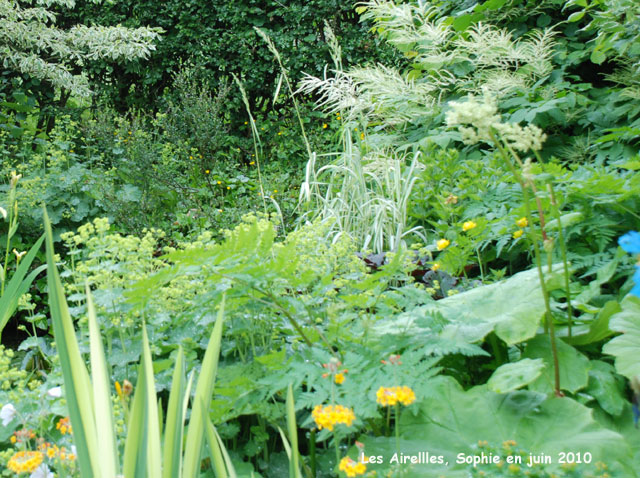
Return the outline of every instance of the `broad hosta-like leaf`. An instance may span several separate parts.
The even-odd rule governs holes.
[[[507,393],[518,389],[532,382],[539,377],[545,367],[543,359],[524,359],[517,362],[505,364],[496,369],[487,383],[489,389],[497,393]]]
[[[603,352],[616,357],[615,364],[616,369],[620,374],[625,376],[630,379],[635,376],[640,376],[640,299],[630,295],[622,302],[622,311],[611,317],[609,325],[612,330],[623,334],[614,338],[604,346]]]

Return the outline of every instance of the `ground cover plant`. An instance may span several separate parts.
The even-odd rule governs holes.
[[[4,2],[0,17],[12,26],[0,40],[8,53],[0,93],[0,477],[307,477],[635,477],[640,463],[640,215],[637,6],[625,0],[508,0],[424,2],[373,0],[335,9],[329,1],[285,7],[277,2],[241,2],[235,11],[213,3],[206,15],[220,14],[219,21],[195,35],[192,13],[202,11],[199,1],[171,8],[134,1],[68,10],[74,2]],[[234,38],[251,39],[232,63],[212,35],[232,21]],[[72,26],[75,22],[111,24],[126,14],[135,29]],[[151,58],[147,81],[138,74],[155,41],[167,56]],[[85,57],[84,44],[99,33],[101,58]],[[28,30],[50,39],[48,53],[21,33]],[[29,69],[20,56],[38,54],[40,69]],[[367,62],[364,45],[375,50],[375,61]],[[253,70],[246,66],[247,58],[260,59]],[[196,35],[200,44],[179,44]],[[158,24],[144,26],[149,14]]]

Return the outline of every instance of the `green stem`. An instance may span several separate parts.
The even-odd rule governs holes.
[[[482,260],[480,255],[479,248],[476,247],[476,253],[478,261],[479,269],[480,267],[481,281],[484,283],[485,278],[483,269]]]
[[[523,191],[523,197],[525,209],[529,224],[531,239],[534,249],[535,260],[539,278],[540,285],[543,296],[545,307],[545,316],[549,329],[549,334],[552,352],[554,368],[554,372],[555,392],[556,396],[562,396],[560,389],[559,363],[555,335],[555,328],[550,306],[549,294],[545,283],[537,232],[534,226],[533,217],[530,205],[530,196],[525,179],[515,170],[515,166],[511,163],[507,151],[501,143],[492,132],[491,135],[495,145],[497,146],[507,164],[520,184]],[[512,156],[522,167],[522,163],[512,149]],[[528,183],[532,183],[531,179],[527,179]],[[543,222],[540,227],[543,228]],[[542,231],[544,237],[544,228]]]
[[[313,428],[310,433],[309,442],[309,450],[310,448],[309,456],[310,460],[311,474],[312,478],[316,478],[316,471],[317,467],[316,460],[316,432]]]
[[[568,337],[572,337],[572,322],[573,314],[571,301],[570,282],[570,274],[567,257],[566,245],[563,234],[563,229],[559,210],[554,193],[552,184],[548,185],[552,207],[558,226],[558,237],[560,245],[560,249],[563,262],[565,290],[567,303]]]
[[[398,453],[400,452],[399,447],[400,442],[399,427],[399,405],[397,402],[395,405],[395,432],[396,452]]]

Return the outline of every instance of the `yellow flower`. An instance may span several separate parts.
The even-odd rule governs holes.
[[[416,398],[414,391],[410,387],[406,386],[396,387],[396,395],[399,402],[406,406],[414,402]]]
[[[278,135],[282,135],[282,132],[278,132]]]
[[[279,191],[276,189],[275,188],[274,193],[277,193]]]
[[[520,238],[523,234],[523,230],[521,228],[513,233],[513,238],[516,239]]]
[[[325,129],[329,126],[325,123],[323,123],[322,128]]]
[[[191,160],[195,159],[193,157],[193,156],[190,155],[189,158]]]
[[[221,183],[221,181],[217,181],[217,184],[220,185]]]
[[[440,263],[436,262],[432,264],[431,270],[435,272],[436,271],[440,269],[441,267]]]
[[[522,217],[516,221],[516,225],[521,228],[523,228],[527,227],[528,223],[528,221],[526,217]]]
[[[245,120],[244,125],[248,125],[248,122],[246,121]]]
[[[334,380],[336,384],[341,384],[345,381],[345,377],[344,374],[340,373],[339,373],[335,375]]]
[[[208,169],[206,169],[205,172],[205,174],[208,174],[206,175],[210,174],[210,170]]]
[[[10,458],[7,464],[7,468],[15,473],[32,473],[42,462],[44,458],[44,454],[39,451],[19,451]]]
[[[10,439],[10,442],[13,444],[15,444],[17,440],[16,436],[14,435],[12,435]]]
[[[252,161],[248,164],[252,165],[255,165],[255,161]]]
[[[443,239],[438,240],[436,244],[439,251],[444,249],[448,247],[450,245],[450,241],[446,239],[443,238]]]
[[[359,475],[363,475],[366,471],[366,466],[364,463],[357,461],[357,462],[349,457],[344,457],[339,464],[339,470],[344,472],[348,478],[353,478]]]
[[[328,405],[324,407],[321,405],[317,405],[312,412],[312,416],[319,430],[325,428],[331,431],[336,424],[344,424],[350,427],[355,419],[355,414],[351,409],[340,405]]]
[[[400,403],[406,406],[414,402],[416,398],[415,394],[411,388],[406,386],[399,386],[397,387],[392,387],[388,388],[384,387],[380,387],[376,394],[377,399],[377,403],[383,406],[393,406]]]
[[[56,425],[56,429],[60,431],[62,435],[68,434],[72,434],[72,427],[70,423],[70,419],[67,417],[63,418],[61,418]]]
[[[462,230],[465,232],[470,230],[476,227],[478,225],[473,221],[467,221],[463,223]]]
[[[360,137],[361,140],[364,140],[365,136],[364,132],[361,132]]]
[[[230,186],[227,186],[226,189],[229,190],[230,190]]]

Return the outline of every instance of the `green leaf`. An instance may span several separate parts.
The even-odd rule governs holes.
[[[47,277],[49,296],[49,304],[54,335],[64,382],[64,388],[72,426],[74,431],[74,441],[77,451],[76,453],[81,476],[103,477],[98,460],[100,450],[98,444],[92,393],[92,389],[88,373],[76,339],[74,327],[69,312],[60,278],[55,264],[52,229],[46,209],[43,207],[43,217],[46,237]]]
[[[44,233],[30,249],[18,266],[11,279],[5,286],[4,294],[0,298],[0,340],[2,332],[8,321],[13,315],[17,308],[20,297],[27,292],[31,284],[37,275],[41,273],[48,266],[43,265],[34,270],[27,276],[28,271],[45,238]]]
[[[564,338],[565,341],[570,344],[579,346],[601,341],[613,334],[609,326],[610,320],[613,315],[621,311],[621,308],[617,301],[608,301],[598,313],[593,321],[590,325],[587,333]]]
[[[567,21],[571,23],[572,22],[576,22],[582,19],[584,16],[586,12],[584,11],[573,12],[568,18]]]
[[[640,298],[629,295],[621,302],[622,310],[611,317],[609,324],[610,329],[623,334],[614,338],[603,347],[603,353],[615,356],[615,365],[617,372],[631,380],[633,377],[640,376],[640,344]]]
[[[561,389],[574,393],[586,387],[588,382],[588,374],[591,367],[588,358],[566,343],[562,340],[556,338],[556,346],[558,353]],[[549,335],[540,335],[528,342],[525,351],[522,356],[524,358],[541,358],[545,364],[545,368],[542,372],[540,377],[529,385],[530,390],[539,391],[545,393],[551,393],[554,389],[554,367]]]
[[[114,427],[108,369],[104,352],[101,334],[89,285],[85,284],[89,330],[91,369],[91,374],[93,389],[93,401],[95,409],[95,416],[96,426],[100,433],[100,449],[97,458],[99,468],[105,477],[116,476],[118,469],[118,455]]]
[[[599,50],[595,49],[591,54],[590,59],[593,63],[598,64],[602,64],[606,59],[606,54]]]
[[[225,301],[224,294],[219,307],[217,320],[213,328],[203,361],[201,370],[194,397],[194,404],[190,418],[186,442],[182,477],[187,478],[197,478],[199,472],[200,464],[200,457],[204,432],[205,417],[208,413],[206,408],[211,402],[219,357],[224,319]]]
[[[591,363],[592,368],[589,372],[589,383],[586,392],[594,397],[605,411],[612,415],[617,416],[622,414],[627,403],[628,403],[623,394],[624,386],[621,382],[621,377],[616,378],[614,367],[608,363],[597,360],[592,360]]]
[[[538,393],[523,390],[504,394],[497,394],[488,390],[486,386],[479,386],[466,391],[454,380],[448,377],[441,377],[432,382],[430,395],[420,402],[417,414],[406,412],[401,415],[400,428],[403,439],[399,442],[399,449],[406,455],[428,450],[430,455],[442,455],[449,466],[434,464],[414,465],[406,475],[413,478],[466,477],[465,466],[456,464],[456,456],[460,453],[479,455],[477,444],[481,440],[500,446],[504,441],[515,440],[519,447],[536,454],[542,453],[552,456],[556,464],[559,452],[579,451],[593,453],[593,462],[602,461],[609,465],[631,462],[631,451],[622,436],[604,428],[594,421],[590,409],[569,398],[546,397]],[[363,435],[359,440],[363,442],[368,455],[383,455],[385,466],[369,468],[380,470],[386,467],[396,450],[395,438],[372,438]],[[627,476],[632,477],[637,473],[630,466]]]
[[[440,335],[445,338],[453,338],[471,343],[481,340],[489,333],[493,331],[509,345],[519,343],[535,336],[544,312],[544,302],[536,269],[531,269],[517,274],[506,280],[472,289],[418,308],[410,313],[379,322],[374,329],[381,335],[405,333],[430,337],[433,333],[430,327],[420,328],[419,323],[425,317],[442,316],[448,323]],[[560,269],[561,265],[555,265],[554,270]],[[547,276],[548,281],[557,274]]]
[[[490,378],[487,383],[489,390],[499,393],[507,393],[518,389],[532,382],[540,376],[545,365],[542,359],[523,359],[517,362],[505,364],[496,369]]]
[[[182,445],[184,429],[184,416],[183,405],[185,397],[186,386],[184,366],[184,355],[182,347],[180,346],[176,357],[169,400],[167,406],[167,417],[164,431],[163,466],[163,478],[170,478],[180,476],[181,461],[182,455]]]

